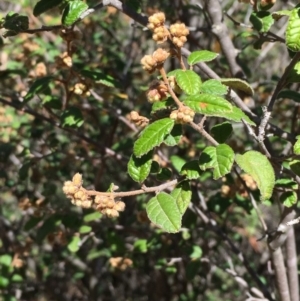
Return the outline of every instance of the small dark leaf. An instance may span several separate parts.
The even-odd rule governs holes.
[[[62,0],[40,0],[35,6],[33,10],[33,12],[34,16],[38,16],[47,11],[59,5],[64,1]]]

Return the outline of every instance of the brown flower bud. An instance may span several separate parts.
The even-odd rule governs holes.
[[[114,209],[120,212],[125,210],[125,203],[121,201],[119,201],[115,203]]]
[[[78,173],[76,173],[73,177],[72,181],[74,185],[79,186],[77,187],[81,187],[83,182],[82,181],[82,175]]]
[[[161,48],[158,48],[153,54],[153,58],[157,63],[158,65],[162,65],[169,56],[171,54],[165,50]]]
[[[139,113],[135,111],[131,111],[130,114],[130,119],[133,121],[135,121],[139,119]]]
[[[148,28],[150,29],[160,26],[162,26],[164,24],[165,20],[165,15],[163,12],[159,12],[154,14],[148,18],[148,23],[149,21]]]
[[[142,64],[144,70],[146,70],[150,73],[153,73],[155,70],[157,66],[157,62],[156,61],[153,57],[149,55],[145,55],[141,60],[141,64]]]
[[[102,213],[108,216],[108,217],[115,218],[113,217],[118,217],[119,215],[118,211],[114,209],[105,209]]]
[[[154,41],[155,41],[159,44],[165,42],[169,36],[169,32],[168,29],[163,26],[162,26],[154,29],[152,37]]]

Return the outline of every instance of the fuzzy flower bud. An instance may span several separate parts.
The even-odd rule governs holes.
[[[142,65],[144,70],[147,70],[150,74],[154,72],[157,66],[157,61],[150,55],[146,55],[141,59],[141,63]]]
[[[120,212],[125,210],[125,203],[121,201],[119,201],[115,203],[114,209]]]
[[[178,47],[182,47],[183,45],[187,40],[186,36],[189,34],[189,31],[185,24],[181,23],[177,23],[170,26],[170,32],[172,36],[172,42]]]
[[[178,123],[183,124],[187,123],[192,122],[194,117],[195,113],[193,110],[188,107],[184,107],[186,106],[182,107],[177,110],[172,111],[170,115],[170,118],[174,120]]]
[[[77,173],[73,176],[72,180],[73,184],[78,187],[81,187],[83,182],[82,181],[82,175],[78,173]]]
[[[161,48],[158,48],[153,54],[152,58],[156,61],[158,65],[162,65],[166,60],[168,58],[170,54],[165,50]]]
[[[149,22],[147,27],[152,30],[153,28],[158,27],[163,25],[165,21],[165,14],[163,12],[159,12],[154,14],[148,18],[148,22]]]
[[[165,42],[167,39],[169,35],[169,33],[168,29],[162,26],[154,29],[152,37],[154,41],[155,41],[159,44]]]
[[[157,81],[153,81],[155,82],[152,82],[149,89],[146,94],[149,102],[152,103],[165,100],[168,96],[167,92],[168,90],[167,86],[162,82]]]

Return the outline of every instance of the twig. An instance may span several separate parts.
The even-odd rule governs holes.
[[[291,300],[295,301],[299,301],[299,287],[298,266],[297,253],[296,246],[296,242],[295,244],[296,239],[294,229],[295,228],[291,227],[287,233],[287,239],[285,245],[286,249],[287,267],[287,271]]]

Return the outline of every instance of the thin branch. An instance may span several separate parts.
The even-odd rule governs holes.
[[[288,232],[287,235],[287,239],[285,245],[286,249],[287,267],[287,271],[291,300],[295,301],[299,301],[299,286],[298,267],[298,263],[296,245],[295,240],[296,242],[295,232],[293,227],[291,227]]]
[[[218,0],[206,0],[206,9],[212,22],[212,31],[217,37],[220,44],[225,57],[226,57],[231,73],[235,77],[244,78],[246,77],[243,71],[236,61],[236,57],[237,53],[236,49],[233,44],[228,32],[228,29],[226,25],[223,21],[223,17],[222,8]]]
[[[143,186],[143,188],[138,190],[121,192],[100,192],[93,190],[84,190],[86,191],[88,195],[93,196],[97,195],[106,196],[111,196],[119,198],[126,197],[148,193],[154,192],[156,193],[164,190],[170,187],[174,187],[178,182],[178,180],[176,179],[165,183],[158,186],[152,187],[147,187]]]
[[[274,269],[276,277],[275,276],[276,280],[277,286],[281,301],[291,301],[289,290],[289,289],[284,261],[283,255],[281,249],[282,248],[278,248],[274,251],[271,251],[271,256]]]

